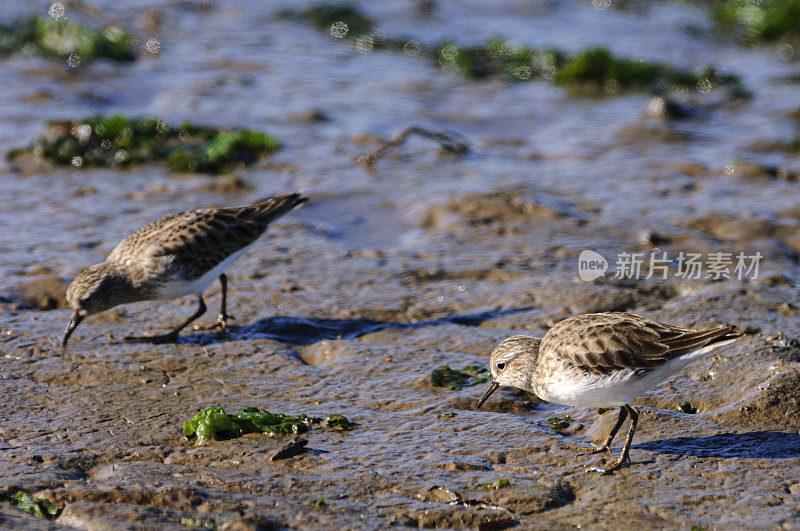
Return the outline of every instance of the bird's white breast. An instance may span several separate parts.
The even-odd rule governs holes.
[[[635,371],[629,369],[616,371],[606,375],[599,375],[575,369],[565,363],[545,381],[540,383],[540,387],[536,390],[536,394],[546,401],[558,404],[586,407],[616,407],[627,403],[635,375]]]

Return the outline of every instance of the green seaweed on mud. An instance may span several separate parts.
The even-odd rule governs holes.
[[[559,68],[553,79],[555,83],[575,90],[613,93],[626,90],[649,91],[655,93],[665,93],[681,88],[697,89],[707,91],[718,85],[739,85],[739,80],[735,76],[719,73],[714,69],[709,67],[698,73],[677,70],[663,64],[615,57],[607,48],[594,47],[585,50],[574,56]]]
[[[323,498],[312,498],[307,501],[307,505],[311,505],[319,507],[326,507],[329,505],[327,501]]]
[[[279,143],[271,136],[262,132],[251,130],[221,131],[209,141],[207,145],[178,147],[170,153],[167,160],[169,166],[173,169],[179,171],[196,171],[208,173],[219,173],[239,163],[247,165],[254,163],[257,159],[266,154],[276,151],[279,147]]]
[[[284,10],[279,13],[280,17],[304,21],[321,30],[329,31],[334,24],[343,23],[347,26],[347,33],[351,38],[369,33],[373,30],[374,22],[363,14],[355,7],[345,3],[325,3],[310,8],[304,11],[298,12],[290,10]]]
[[[217,514],[215,515],[202,515],[187,513],[187,511],[175,508],[170,508],[158,507],[151,505],[143,505],[142,507],[146,512],[157,516],[172,522],[179,523],[182,525],[197,529],[198,528],[217,529],[234,520],[241,518],[242,514],[238,512]]]
[[[606,49],[601,47],[595,47],[583,51],[573,57],[557,71],[554,77],[555,82],[562,85],[587,84],[593,84],[602,86],[611,83],[618,83],[620,87],[647,86],[657,81],[665,69],[663,66],[641,61],[629,60],[617,58]]]
[[[752,45],[764,42],[783,41],[797,41],[800,37],[800,0],[728,0],[714,3],[710,7],[712,20],[716,23],[719,30],[727,35],[734,35],[745,44]]]
[[[183,433],[188,439],[200,442],[208,439],[225,440],[236,438],[249,433],[280,434],[298,434],[306,432],[312,419],[304,415],[292,416],[282,414],[272,413],[265,410],[252,407],[246,407],[239,413],[232,415],[227,414],[222,407],[209,407],[199,412],[183,425]]]
[[[573,420],[570,416],[560,417],[555,416],[546,418],[545,423],[556,431],[563,431],[569,427]]]
[[[165,161],[170,168],[176,171],[187,171],[217,174],[228,171],[240,165],[249,165],[279,149],[280,145],[272,136],[259,131],[242,129],[224,130],[183,122],[177,127],[155,118],[132,118],[121,115],[93,116],[81,121],[51,121],[42,137],[28,147],[9,151],[7,157],[10,161],[29,152],[55,164],[77,166],[121,167],[155,161]]]
[[[557,68],[564,60],[563,54],[555,49],[536,50],[527,46],[516,44],[501,38],[494,38],[480,46],[460,47],[452,43],[447,43],[435,47],[431,55],[442,68],[458,71],[465,77],[476,79],[491,77],[500,77],[510,80],[527,80],[539,77],[551,77]]]
[[[188,440],[200,442],[209,439],[221,441],[236,438],[249,433],[261,433],[271,435],[295,435],[307,432],[310,426],[320,424],[324,420],[316,417],[309,417],[303,414],[294,416],[277,413],[272,413],[266,410],[253,407],[245,407],[241,412],[234,414],[228,414],[222,407],[208,407],[198,412],[194,417],[183,424],[183,434]],[[357,424],[350,421],[342,414],[331,414],[326,417],[323,424],[325,428],[342,431],[355,428]]]
[[[449,44],[436,48],[433,55],[441,67],[458,71],[467,78],[501,77],[508,80],[521,81],[542,78],[550,81],[580,95],[604,95],[630,91],[636,91],[662,94],[681,89],[708,91],[717,86],[723,85],[739,87],[741,82],[736,76],[718,73],[715,69],[708,67],[698,73],[679,70],[664,64],[617,57],[605,48],[597,47],[588,48],[570,57],[557,49],[535,49],[495,37],[482,46],[462,48]]]
[[[574,94],[588,96],[612,95],[620,92],[639,91],[661,94],[684,89],[706,91],[721,85],[729,85],[740,89],[740,81],[736,76],[719,73],[711,67],[697,73],[675,69],[667,65],[640,60],[620,58],[601,47],[588,48],[572,56],[553,48],[538,49],[496,37],[476,46],[460,46],[453,42],[445,42],[434,45],[426,45],[407,38],[387,37],[373,30],[375,23],[350,4],[321,4],[304,11],[285,10],[279,13],[284,18],[301,21],[330,32],[333,36],[350,40],[360,50],[388,50],[426,57],[436,62],[442,69],[457,72],[470,80],[497,77],[512,81],[526,81],[536,79],[545,79],[566,88]],[[337,23],[344,23],[347,27],[336,28]],[[743,90],[739,90],[740,95],[747,95]]]
[[[601,408],[597,408],[596,410],[599,415],[602,415],[607,412],[613,409],[614,408],[602,407]]]
[[[357,425],[349,420],[343,415],[339,414],[331,414],[326,417],[324,421],[325,427],[336,430],[344,431],[352,429]]]
[[[489,490],[497,490],[511,485],[511,481],[508,479],[500,479],[493,482],[482,484],[478,484],[477,487]]]
[[[13,495],[9,493],[0,493],[0,502],[6,503],[45,519],[55,519],[59,514],[61,510],[57,505],[49,500],[42,498],[35,498],[30,494],[22,490],[17,490]]]
[[[200,517],[184,516],[179,519],[180,524],[188,527],[197,528],[202,528],[215,529],[220,527],[220,524],[223,524],[233,520],[236,517],[231,517],[226,520],[220,521],[217,520],[212,517]]]
[[[479,367],[475,365],[468,365],[461,369],[452,369],[447,365],[442,365],[432,371],[430,378],[430,384],[435,387],[443,387],[452,390],[457,390],[487,382],[490,378],[490,374],[488,370]]]
[[[0,25],[0,56],[7,55],[18,52],[33,54],[52,59],[69,60],[71,66],[76,66],[80,63],[86,63],[98,59],[108,59],[120,62],[134,61],[136,57],[133,50],[134,38],[117,26],[109,26],[101,31],[93,29],[81,24],[68,21],[66,18],[58,19],[33,14],[9,25]]]
[[[677,406],[678,410],[682,412],[683,413],[689,414],[693,414],[697,413],[697,408],[693,406],[687,401],[682,403]]]
[[[441,67],[458,71],[467,78],[501,77],[510,80],[548,79],[573,91],[588,94],[612,93],[632,90],[659,93],[665,93],[680,87],[701,87],[700,83],[708,87],[739,82],[734,77],[718,75],[712,68],[697,74],[679,71],[666,65],[639,60],[619,58],[603,47],[588,48],[571,57],[556,49],[535,49],[498,38],[487,41],[484,45],[473,47],[459,47],[451,43],[437,47],[433,54]]]
[[[182,525],[197,529],[197,528],[218,529],[223,528],[229,523],[242,517],[241,513],[229,513],[231,514],[226,514],[211,516],[183,516],[178,519],[178,522]]]

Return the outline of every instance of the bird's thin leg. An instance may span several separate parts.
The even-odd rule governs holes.
[[[190,316],[186,320],[166,334],[149,336],[131,336],[125,337],[125,341],[140,341],[156,343],[162,343],[175,341],[178,337],[180,331],[205,313],[207,308],[201,295],[198,295],[198,303],[199,305],[195,313]]]
[[[227,326],[227,320],[234,320],[235,318],[227,313],[226,309],[227,297],[227,276],[223,273],[218,277],[221,285],[221,308],[220,313],[218,317],[218,323],[221,329],[225,330]]]
[[[618,461],[608,469],[604,470],[604,474],[608,474],[622,467],[626,462],[630,461],[629,452],[635,430],[637,426],[638,418],[638,414],[630,405],[626,404],[622,407],[627,411],[631,418],[629,431],[625,441],[622,453]]]
[[[217,322],[212,325],[201,327],[206,330],[217,330],[224,332],[227,328],[228,320],[234,320],[235,318],[227,313],[227,277],[225,274],[221,274],[218,278],[221,286],[221,307]]]
[[[637,426],[638,420],[638,413],[631,406],[626,404],[625,407],[629,414],[631,419],[629,431],[624,444],[623,451],[621,458],[624,461],[630,461],[629,455],[629,451],[632,443],[633,436]]]
[[[620,410],[618,418],[615,424],[601,447],[595,449],[592,453],[597,453],[605,451],[611,453],[610,446],[614,438],[618,432],[625,420],[628,415],[627,409],[623,406]]]

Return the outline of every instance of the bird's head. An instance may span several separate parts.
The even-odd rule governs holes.
[[[107,261],[84,269],[75,278],[69,286],[66,293],[66,298],[69,305],[73,310],[73,315],[61,343],[65,344],[74,330],[86,316],[104,311],[124,302],[124,296],[130,285],[123,276],[119,275],[114,266]]]
[[[490,359],[490,370],[494,381],[478,403],[479,408],[497,388],[503,386],[510,386],[523,389],[527,387],[530,381],[531,375],[535,369],[541,339],[528,336],[518,335],[506,339],[499,344],[492,353]]]

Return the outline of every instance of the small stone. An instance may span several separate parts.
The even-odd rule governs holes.
[[[485,465],[472,463],[462,462],[453,461],[445,464],[441,467],[445,469],[445,470],[458,472],[469,471],[486,471],[490,470],[490,467]]]
[[[641,234],[639,239],[641,244],[644,245],[656,246],[664,244],[671,243],[672,240],[669,236],[658,233],[654,231],[648,231]]]
[[[219,528],[224,531],[269,531],[281,528],[278,524],[260,515],[250,515],[227,522]]]
[[[434,486],[422,491],[417,494],[417,498],[426,502],[441,503],[454,503],[461,500],[461,495],[447,488],[439,486]]]
[[[297,120],[304,123],[314,123],[327,122],[332,119],[323,111],[319,109],[313,109],[303,112],[297,113],[293,116]]]
[[[506,456],[505,452],[499,451],[489,451],[486,455],[487,460],[491,463],[496,464],[506,464]]]
[[[308,443],[308,441],[301,437],[294,437],[291,441],[278,450],[270,459],[270,461],[275,461],[290,458],[301,454],[306,451],[305,447]]]

